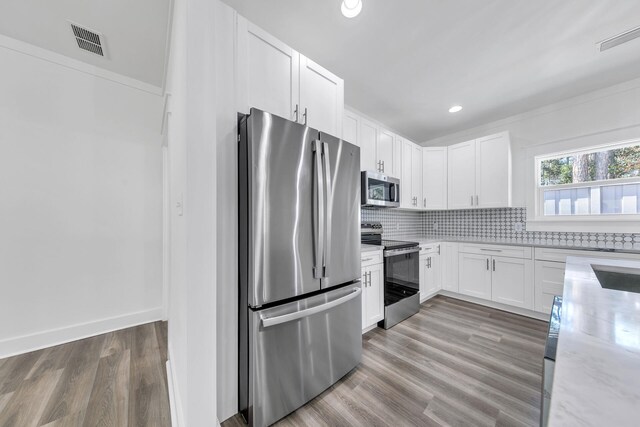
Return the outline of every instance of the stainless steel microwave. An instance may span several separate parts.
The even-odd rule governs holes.
[[[369,171],[361,171],[361,205],[364,207],[378,207],[382,208],[391,207],[400,207],[400,180],[377,172]]]

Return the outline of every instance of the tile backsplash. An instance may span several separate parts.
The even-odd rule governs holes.
[[[557,246],[625,249],[640,250],[640,233],[588,233],[566,232],[538,232],[526,231],[526,208],[499,208],[493,209],[458,210],[418,212],[402,211],[395,209],[362,209],[362,221],[377,221],[382,223],[385,237],[390,238],[397,238],[410,234],[477,239],[483,239],[516,243],[525,243]]]

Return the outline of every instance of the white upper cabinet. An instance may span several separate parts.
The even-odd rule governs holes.
[[[373,123],[363,119],[360,119],[360,131],[359,135],[360,139],[359,144],[361,148],[361,170],[374,171],[379,171],[379,167],[377,161],[377,156],[376,151],[378,135],[378,127]]]
[[[361,170],[379,172],[394,177],[400,178],[401,164],[401,143],[396,135],[373,122],[351,111],[345,110],[344,114],[342,138],[361,147]]]
[[[394,175],[393,165],[394,143],[394,134],[384,129],[379,129],[377,145],[377,162],[380,172],[392,176]]]
[[[476,168],[475,151],[475,141],[469,141],[448,147],[448,209],[472,208],[474,205]]]
[[[300,112],[303,123],[311,127],[338,137],[342,136],[342,126],[344,103],[344,81],[305,56],[300,55]]]
[[[511,207],[511,158],[509,134],[506,131],[498,134],[485,137],[476,140],[476,207],[480,208]]]
[[[244,18],[238,15],[238,49],[237,64],[239,88],[238,98],[240,104],[238,108],[240,112],[249,113],[249,108],[254,107],[291,120],[298,120],[296,110],[299,106],[299,53]]]
[[[360,140],[359,136],[360,128],[360,118],[356,115],[347,110],[344,110],[343,125],[342,139],[346,141],[355,145],[360,146]]]
[[[423,196],[421,208],[431,210],[438,210],[447,209],[447,147],[424,147],[422,150],[422,165],[423,189],[422,187]]]
[[[412,209],[422,209],[422,151],[421,147],[407,140],[402,140],[401,157],[400,196],[401,208]]]
[[[238,111],[248,113],[251,107],[255,107],[268,112],[297,122],[336,136],[341,136],[344,106],[344,81],[291,48],[244,18],[238,15],[237,36],[238,104]]]
[[[413,198],[412,183],[412,170],[411,172],[413,149],[413,144],[409,141],[402,140],[402,161],[401,159],[402,166],[400,180],[400,208],[415,208],[415,199]]]
[[[414,208],[418,209],[423,208],[423,168],[422,147],[412,143],[412,158],[411,169],[412,183],[411,187],[412,191],[412,197],[415,201]]]
[[[511,164],[510,141],[508,131],[498,134],[458,144],[448,147],[448,209],[509,207],[511,203]]]

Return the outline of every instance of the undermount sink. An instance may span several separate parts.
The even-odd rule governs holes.
[[[640,293],[640,269],[624,267],[619,267],[599,265],[590,265],[599,281],[602,288],[628,292]]]

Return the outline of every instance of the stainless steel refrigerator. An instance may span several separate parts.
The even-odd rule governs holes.
[[[357,146],[308,127],[253,108],[249,114],[241,117],[239,123],[239,276],[240,280],[239,353],[239,410],[251,426],[269,425],[311,400],[354,368],[360,362],[362,349],[361,330],[360,245],[360,152]]]

